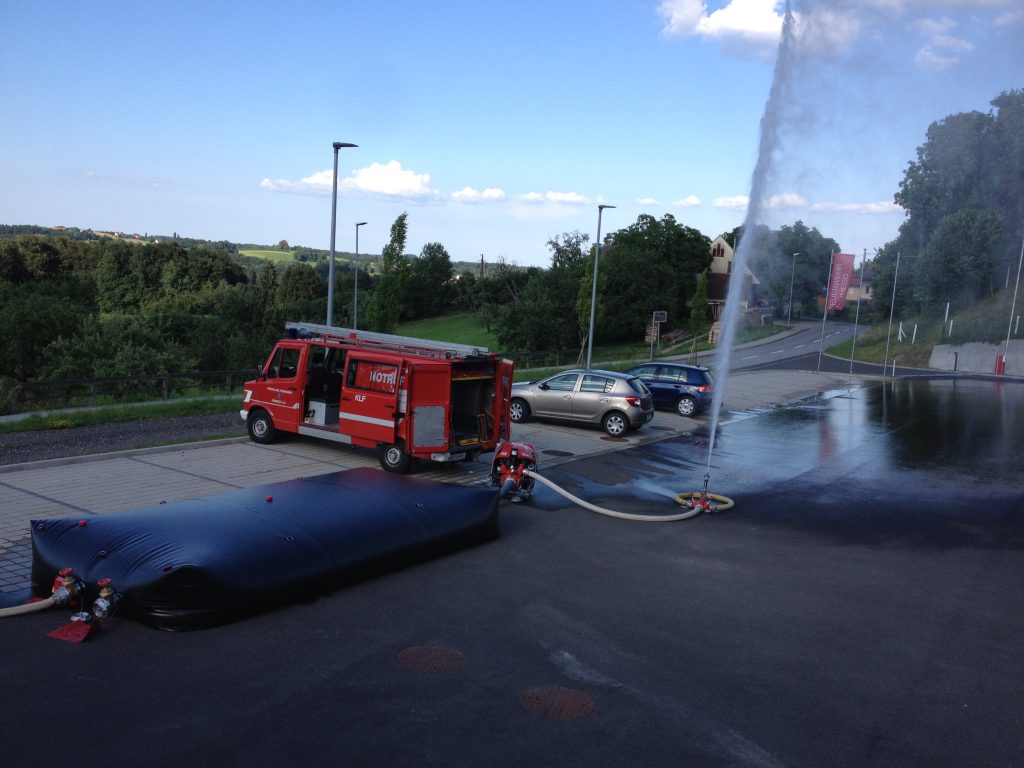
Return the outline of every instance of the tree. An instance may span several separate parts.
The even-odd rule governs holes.
[[[1024,117],[1024,89],[1004,92],[990,102],[994,109],[988,113],[974,112],[953,114],[929,126],[924,144],[918,147],[916,160],[909,164],[894,200],[907,211],[907,217],[889,251],[912,261],[913,275],[924,278],[917,282],[912,310],[949,300],[954,283],[960,294],[986,290],[980,285],[988,280],[981,272],[1005,273],[1016,266],[1020,239],[1024,236]],[[950,247],[970,248],[970,255],[955,255]],[[984,243],[986,264],[979,262],[978,244]],[[957,277],[966,281],[962,284],[946,277],[951,267]],[[981,233],[979,226],[996,227],[1000,232]]]
[[[61,338],[73,341],[83,320],[90,316],[90,308],[81,301],[74,283],[30,283],[18,286],[0,282],[0,373],[21,382],[35,378],[53,356],[43,352],[53,342]]]
[[[257,288],[265,305],[273,304],[276,299],[279,285],[278,278],[277,269],[272,261],[266,261],[260,268],[257,279]]]
[[[688,327],[695,339],[703,336],[708,326],[708,269],[705,269],[701,274],[693,294]]]
[[[284,251],[290,250],[289,244],[287,240],[282,239],[277,245],[277,249]]]
[[[307,264],[298,262],[288,263],[281,275],[277,291],[277,304],[281,305],[291,302],[306,300],[317,299],[324,295],[324,287],[315,269]]]
[[[806,309],[816,305],[817,298],[823,294],[828,278],[831,254],[840,251],[840,245],[833,239],[825,236],[814,227],[809,228],[799,219],[792,225],[783,225],[778,231],[760,227],[750,233],[746,246],[752,249],[750,268],[760,282],[759,292],[776,306],[780,314],[786,314],[782,308],[788,303],[791,285],[795,317],[798,313],[795,308]]]
[[[557,353],[560,358],[568,351],[580,349],[584,327],[575,315],[567,315],[566,309],[576,304],[586,260],[584,250],[588,237],[578,232],[552,237],[547,244],[551,254],[551,266],[547,271],[536,268],[522,269],[500,258],[494,278],[483,278],[480,282],[492,285],[495,290],[488,306],[490,324],[504,349],[520,352],[544,351]]]
[[[665,310],[673,317],[684,317],[687,313],[687,301],[691,297],[699,276],[711,263],[710,239],[697,230],[678,223],[671,214],[665,214],[660,220],[643,213],[633,225],[607,236],[610,244],[604,247],[598,271],[599,279],[606,282],[599,286],[600,336],[606,339],[642,338],[653,311]],[[593,268],[592,262],[582,277],[578,305],[581,321],[585,313],[589,324],[589,306]]]
[[[404,254],[407,235],[407,212],[402,212],[392,225],[390,232],[390,240],[382,252],[381,273],[369,307],[369,323],[374,330],[387,333],[392,331],[400,318],[402,307],[402,298],[410,271],[409,261]]]
[[[456,292],[453,279],[453,267],[449,254],[441,243],[434,242],[425,244],[419,256],[412,260],[410,275],[406,291],[407,316],[411,318],[422,318],[435,317],[451,310],[456,298]]]
[[[957,298],[968,301],[991,296],[996,290],[995,258],[1002,250],[1006,241],[1004,221],[1000,214],[972,209],[963,209],[945,217],[940,221],[927,246],[922,253],[914,282],[922,305],[937,300],[941,302]]]

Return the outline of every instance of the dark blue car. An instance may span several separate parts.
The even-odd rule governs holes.
[[[655,407],[676,410],[680,415],[689,417],[697,414],[711,404],[713,393],[713,380],[709,369],[705,367],[675,363],[654,362],[636,366],[625,372],[640,378],[651,391]]]

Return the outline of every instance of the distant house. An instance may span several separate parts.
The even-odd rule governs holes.
[[[859,300],[865,303],[870,303],[873,299],[873,286],[871,280],[870,269],[855,270],[851,276],[846,301],[851,302],[856,302]],[[867,274],[863,274],[866,270]]]
[[[708,276],[708,299],[709,309],[714,320],[719,320],[727,297],[733,266],[734,250],[724,238],[719,236],[711,244],[712,260]],[[759,281],[747,267],[744,272],[744,282],[741,303],[744,310],[749,310],[757,304],[755,298]]]

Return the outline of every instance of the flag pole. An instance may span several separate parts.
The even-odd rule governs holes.
[[[820,374],[820,370],[823,348],[823,342],[825,334],[825,325],[828,311],[829,301],[829,291],[832,281],[832,272],[834,264],[834,251],[830,251],[830,266],[828,274],[828,283],[827,281],[821,335],[819,342],[819,353],[817,370]]]
[[[859,320],[859,312],[861,301],[861,297],[864,290],[864,273],[866,261],[866,249],[864,249],[860,279],[860,284],[858,288],[857,299],[857,303],[855,317],[855,327],[853,337],[853,341],[851,349],[850,364],[850,373],[853,373],[854,356]]]

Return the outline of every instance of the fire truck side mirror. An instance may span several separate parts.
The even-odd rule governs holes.
[[[265,379],[265,377],[262,362],[257,367],[257,379]]]

